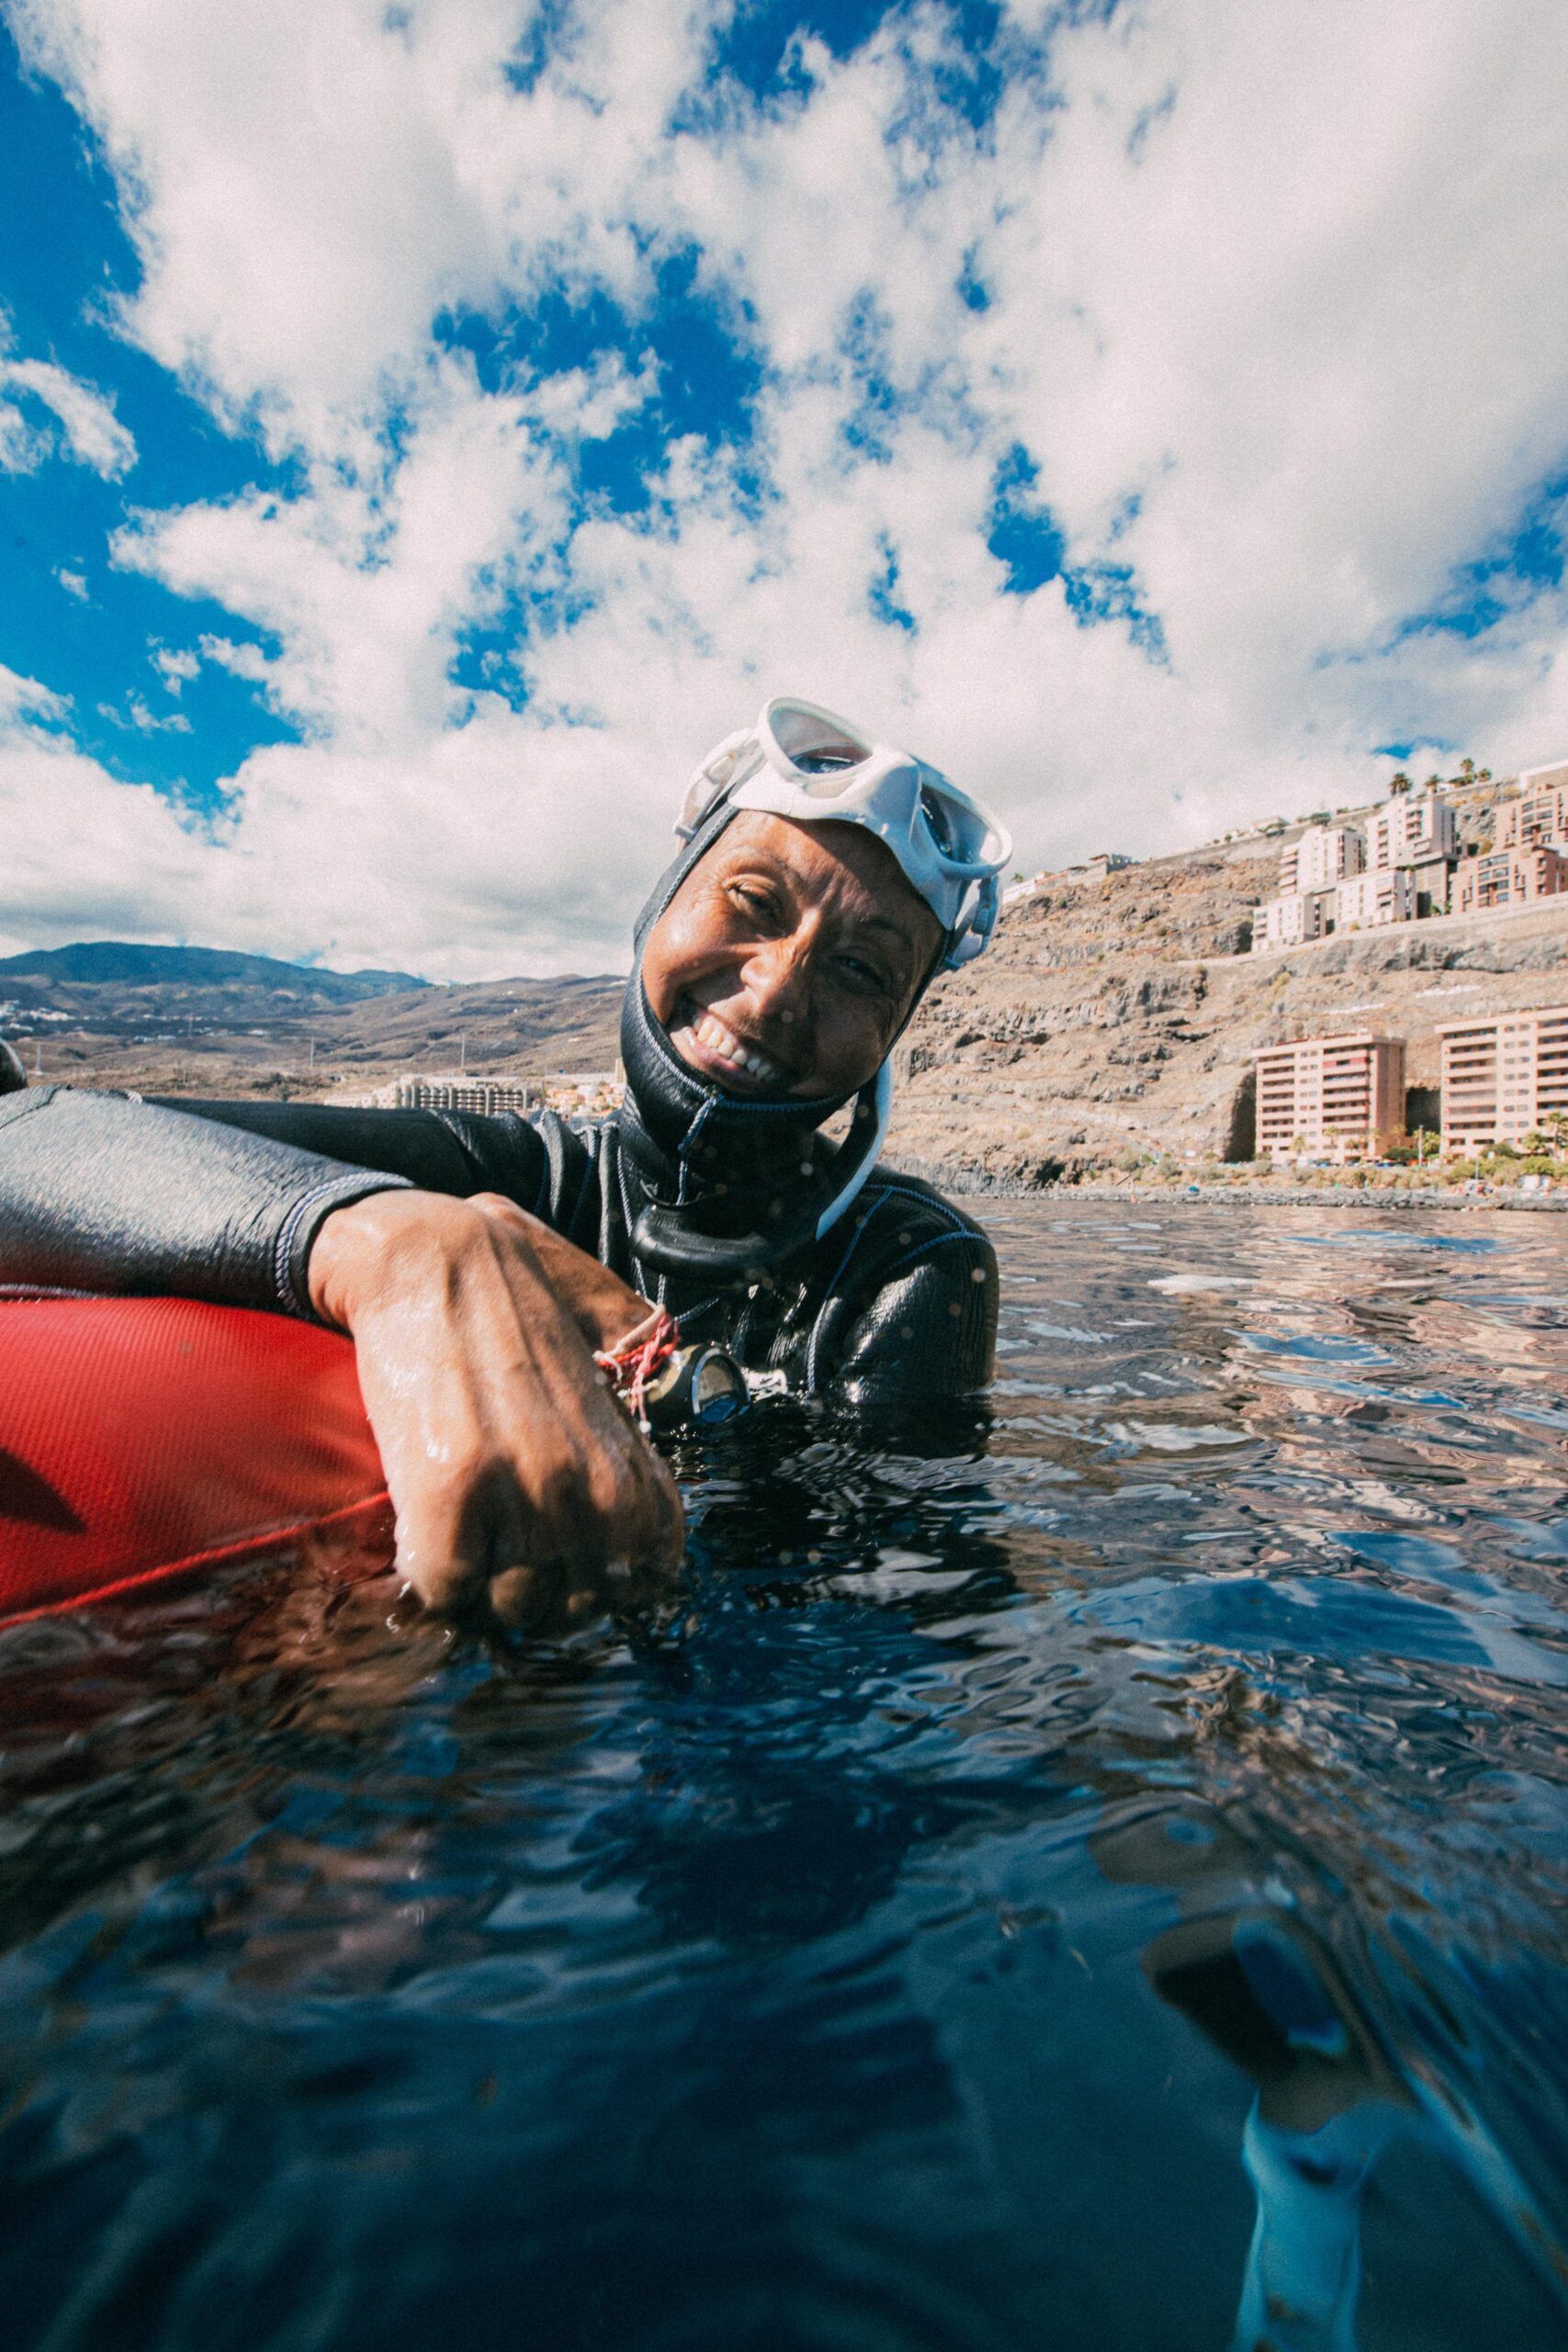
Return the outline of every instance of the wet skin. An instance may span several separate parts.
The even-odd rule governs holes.
[[[672,1575],[684,1549],[682,1505],[669,1471],[608,1388],[592,1354],[617,1342],[652,1310],[603,1265],[505,1200],[394,1190],[345,1206],[325,1219],[311,1251],[308,1281],[316,1311],[354,1336],[365,1406],[381,1453],[397,1517],[398,1569],[422,1602],[444,1613],[553,1630]],[[750,811],[737,819],[686,880],[649,938],[642,968],[651,1007],[690,1068],[729,1091],[815,1097],[848,1094],[875,1073],[938,950],[938,924],[884,845],[863,829],[839,823],[810,828]]]

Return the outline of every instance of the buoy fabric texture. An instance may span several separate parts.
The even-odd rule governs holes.
[[[38,1615],[229,1563],[320,1542],[341,1572],[362,1575],[390,1564],[393,1518],[378,1454],[364,1412],[350,1341],[322,1328],[263,1312],[175,1298],[109,1298],[20,1295],[0,1298],[0,1623]]]

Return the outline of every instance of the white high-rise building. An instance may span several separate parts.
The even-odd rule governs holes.
[[[1466,1150],[1502,1140],[1518,1143],[1537,1130],[1568,1115],[1568,1006],[1527,1009],[1440,1026],[1438,1034],[1441,1045],[1441,1123],[1444,1151]]]
[[[1434,790],[1395,796],[1374,811],[1368,823],[1367,865],[1373,873],[1420,865],[1457,856],[1457,830],[1452,808]]]
[[[1568,844],[1568,763],[1559,763],[1520,774],[1520,797],[1499,807],[1493,849],[1499,852],[1510,849],[1529,851]]]
[[[1280,895],[1332,888],[1342,881],[1361,872],[1366,865],[1366,846],[1361,833],[1353,827],[1314,825],[1281,853],[1280,881]]]
[[[1319,897],[1295,891],[1254,907],[1252,952],[1260,954],[1297,945],[1319,937],[1322,933],[1322,904]]]
[[[1408,865],[1362,873],[1338,886],[1336,902],[1336,930],[1363,929],[1414,920],[1418,910],[1415,870]]]

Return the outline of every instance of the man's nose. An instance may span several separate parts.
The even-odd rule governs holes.
[[[808,1017],[811,988],[811,953],[809,940],[800,932],[760,943],[747,961],[745,978],[758,1016],[790,1023]]]

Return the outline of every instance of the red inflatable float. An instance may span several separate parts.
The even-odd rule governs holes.
[[[194,1571],[319,1542],[362,1573],[390,1560],[393,1522],[380,1462],[363,1410],[351,1344],[338,1334],[277,1316],[172,1298],[130,1300],[16,1295],[0,1298],[0,1623],[73,1607],[89,1600],[136,1591]]]

